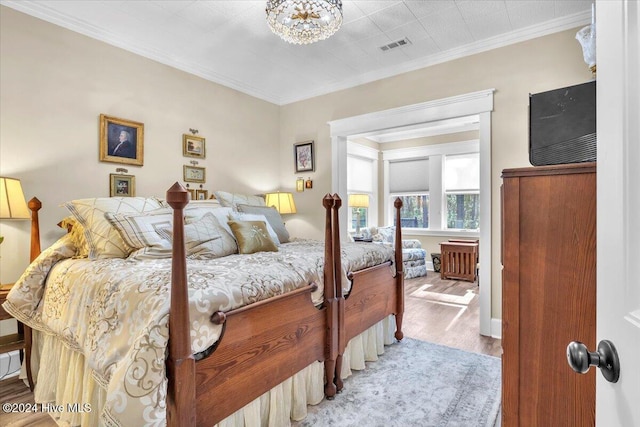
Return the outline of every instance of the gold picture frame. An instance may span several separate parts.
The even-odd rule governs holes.
[[[183,178],[185,182],[205,183],[206,177],[205,169],[206,168],[202,167],[183,165]]]
[[[198,189],[194,191],[196,195],[195,200],[207,200],[208,198],[208,190],[198,190]]]
[[[144,142],[144,124],[142,123],[101,114],[100,119],[99,154],[99,161],[106,162],[143,166]]]
[[[190,157],[199,158],[203,159],[206,158],[206,148],[205,143],[206,141],[204,137],[199,137],[192,135],[187,134],[183,134],[183,157]]]
[[[115,174],[110,174],[110,197],[135,197],[135,176],[131,175]]]
[[[194,189],[187,189],[187,192],[188,190],[190,196],[190,200],[197,200],[196,197],[196,190]]]
[[[304,192],[305,186],[305,182],[304,178],[298,178],[296,181],[296,191],[299,192]]]

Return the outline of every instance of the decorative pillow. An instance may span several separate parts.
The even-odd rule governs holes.
[[[172,254],[172,246],[170,238],[165,230],[173,227],[173,214],[170,209],[163,208],[146,213],[116,213],[106,212],[105,217],[118,232],[126,244],[135,251],[129,257],[136,259],[147,259],[170,258]]]
[[[290,236],[287,230],[280,214],[275,207],[271,206],[269,207],[257,206],[242,204],[237,205],[239,211],[244,213],[264,215],[271,226],[277,235],[280,244],[289,242]]]
[[[107,221],[104,215],[106,212],[119,213],[137,213],[151,211],[161,207],[160,203],[156,198],[134,197],[112,197],[108,198],[94,198],[74,200],[63,204],[83,227],[85,236],[89,249],[89,258],[93,259],[100,258],[125,258],[130,251],[116,229]]]
[[[228,222],[234,234],[235,238],[238,243],[239,254],[248,254],[266,251],[278,252],[278,248],[269,236],[266,226],[266,222],[260,221],[242,221],[232,220]]]
[[[185,245],[188,257],[196,259],[211,259],[230,255],[238,252],[238,247],[232,234],[226,231],[214,214],[209,212],[200,219],[184,226],[185,238]]]
[[[84,233],[84,227],[72,216],[68,216],[61,221],[57,225],[62,228],[67,230],[68,235],[71,241],[77,249],[74,257],[79,258],[84,258],[88,257],[89,249]]]
[[[394,243],[395,226],[390,226],[388,227],[380,227],[376,229],[378,230],[372,229],[371,231],[373,240],[375,241],[387,243]]]
[[[233,220],[246,221],[259,221],[264,222],[268,233],[275,245],[280,245],[279,237],[275,231],[271,226],[267,218],[263,215],[238,212],[231,212],[229,215],[229,219]]]
[[[229,215],[233,212],[231,207],[216,207],[212,205],[198,205],[189,203],[184,211],[185,218],[185,222],[189,224],[198,220],[208,213],[213,214],[216,218],[221,226],[227,231],[229,235],[233,236],[233,232],[226,222],[230,219]]]
[[[222,206],[227,207],[231,207],[234,211],[238,211],[237,205],[241,204],[257,206],[266,206],[264,198],[260,196],[247,195],[230,193],[222,191],[215,191],[214,194],[216,198]]]

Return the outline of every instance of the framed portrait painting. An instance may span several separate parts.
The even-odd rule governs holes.
[[[135,197],[135,176],[131,175],[115,174],[110,174],[110,197]]]
[[[184,165],[183,168],[183,178],[185,182],[204,183],[206,178],[205,173],[205,167],[200,167]]]
[[[118,118],[101,114],[100,119],[99,161],[143,166],[143,158],[144,124],[137,122]]]
[[[204,159],[206,155],[205,148],[205,138],[186,134],[183,134],[183,156],[187,157],[191,157],[200,158]]]
[[[314,141],[305,141],[307,142],[298,143],[294,144],[295,173],[302,172],[311,171],[315,171],[314,145]]]

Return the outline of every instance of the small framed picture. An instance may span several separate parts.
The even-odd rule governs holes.
[[[299,192],[303,192],[305,188],[305,180],[302,178],[298,178],[296,181],[296,191]]]
[[[183,177],[185,182],[205,183],[205,167],[200,167],[184,165],[183,168]]]
[[[307,142],[298,143],[294,144],[295,172],[315,171],[314,146],[314,141],[305,141]]]
[[[205,148],[205,138],[186,134],[183,134],[183,156],[187,157],[191,157],[200,158],[204,159],[206,155]]]
[[[189,191],[190,200],[197,200],[196,197],[196,190],[194,189],[187,189],[188,193]]]
[[[100,116],[99,161],[143,166],[143,155],[144,127],[143,123],[118,118],[101,114]]]
[[[135,176],[131,175],[114,174],[110,174],[110,197],[135,197]]]
[[[195,193],[196,193],[196,197],[195,200],[207,200],[208,198],[208,190],[196,190]]]

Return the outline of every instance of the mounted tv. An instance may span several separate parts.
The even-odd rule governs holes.
[[[530,95],[529,102],[529,151],[530,163],[535,166],[588,162],[596,161],[596,80],[590,82]]]

